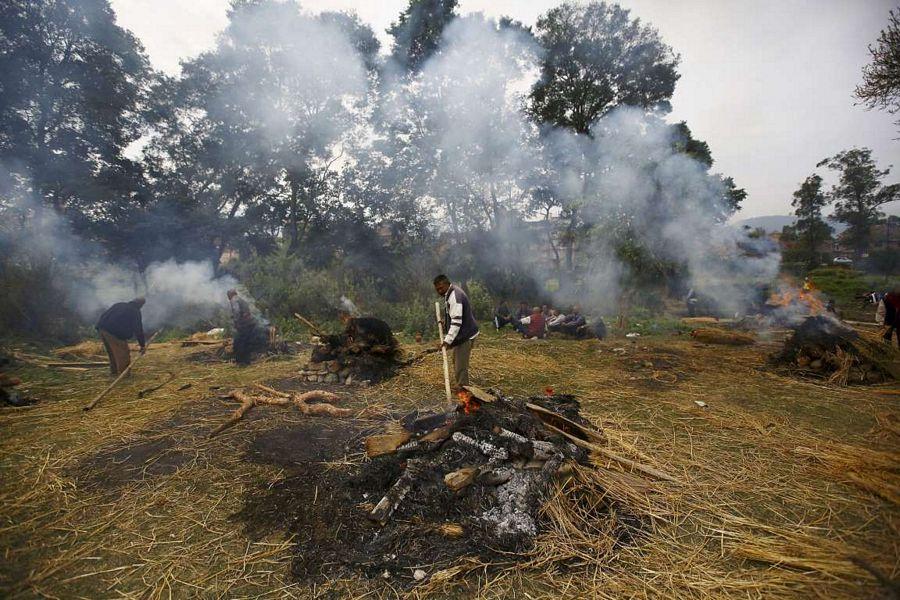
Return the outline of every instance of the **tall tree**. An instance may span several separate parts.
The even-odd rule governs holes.
[[[345,140],[366,115],[360,106],[368,92],[367,66],[377,49],[371,30],[353,17],[327,13],[316,17],[303,12],[295,1],[259,0],[233,3],[228,24],[215,49],[185,64],[169,122],[150,152],[159,182],[174,178],[180,189],[207,208],[207,214],[221,215],[229,221],[253,219],[243,229],[274,235],[282,231],[294,251],[298,249],[307,233],[329,221],[329,213],[339,206],[334,189]]]
[[[832,188],[830,196],[835,205],[834,215],[837,220],[848,225],[847,236],[858,258],[868,250],[871,226],[875,224],[881,215],[878,207],[900,197],[900,184],[883,185],[882,181],[890,172],[890,168],[882,170],[878,168],[872,157],[872,151],[867,148],[858,149],[854,148],[823,160],[817,166],[825,166],[838,172],[839,180]]]
[[[822,189],[822,178],[818,175],[811,175],[803,182],[798,190],[793,193],[792,205],[795,209],[794,213],[797,219],[793,229],[807,262],[811,267],[816,265],[818,261],[819,246],[831,237],[832,228],[822,219],[822,209],[829,203],[829,199]]]
[[[581,134],[589,135],[592,123],[618,105],[652,107],[666,103],[671,98],[679,75],[676,70],[679,58],[661,39],[654,28],[642,25],[639,19],[631,19],[629,11],[616,4],[593,2],[586,4],[567,2],[539,17],[535,28],[537,37],[545,51],[540,77],[531,94],[531,110],[539,121],[569,128]]]
[[[856,96],[866,105],[870,108],[879,108],[894,114],[900,111],[900,9],[896,12],[892,10],[889,14],[889,20],[888,27],[882,31],[875,45],[868,46],[873,62],[863,68],[863,83],[856,88]]]
[[[152,73],[144,50],[132,34],[118,26],[108,0],[8,0],[0,4],[0,161],[31,180],[32,189],[50,207],[84,225],[115,218],[127,204],[136,201],[141,174],[138,165],[123,156],[123,150],[143,133],[147,124]]]
[[[457,15],[458,0],[409,0],[407,7],[402,11],[397,21],[393,23],[387,31],[393,38],[391,55],[398,65],[409,72],[416,72],[428,58],[437,51],[444,29]]]
[[[570,129],[580,135],[591,136],[593,126],[599,119],[617,106],[625,105],[648,108],[667,104],[679,76],[676,70],[679,58],[660,38],[657,31],[630,17],[630,12],[616,4],[595,1],[587,4],[568,2],[550,10],[538,19],[534,33],[544,51],[539,80],[532,87],[529,110],[538,122]],[[563,202],[562,213],[567,224],[559,239],[565,248],[565,269],[570,272],[574,269],[574,250],[579,228],[580,209],[591,175],[586,172],[581,174],[582,193],[573,195]]]

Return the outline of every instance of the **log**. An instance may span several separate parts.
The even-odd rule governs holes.
[[[604,441],[605,439],[602,432],[585,427],[557,413],[535,404],[526,402],[525,406],[531,411],[545,424],[553,425],[557,429],[563,430],[584,440]]]
[[[493,403],[496,399],[494,395],[476,386],[469,385],[467,386],[463,386],[463,389],[467,390],[474,397],[478,400],[483,403]]]
[[[126,376],[134,366],[145,354],[139,354],[109,386],[99,394],[87,405],[82,410],[87,411],[92,410],[102,398]],[[161,330],[157,330],[147,341],[145,348],[149,346]]]
[[[391,488],[377,504],[373,510],[369,513],[368,518],[383,525],[388,521],[390,517],[416,482],[419,476],[420,465],[417,459],[408,460],[406,469]]]
[[[690,333],[691,337],[703,343],[740,346],[741,345],[751,345],[757,342],[755,338],[746,334],[713,328],[699,328],[694,330]]]
[[[208,346],[223,345],[227,344],[228,340],[185,340],[180,343],[181,347]]]
[[[230,395],[241,402],[241,406],[233,412],[229,419],[224,422],[214,429],[209,435],[210,438],[214,437],[223,431],[233,426],[244,417],[244,415],[256,405],[256,399],[245,395],[239,391],[235,391]]]
[[[436,428],[420,438],[419,439],[420,442],[429,442],[431,443],[444,441],[451,436],[452,428],[449,424],[441,427]]]
[[[669,475],[652,467],[637,462],[618,455],[604,448],[581,439],[549,424],[545,423],[545,426],[564,436],[577,446],[600,454],[615,461],[656,478],[674,483],[681,483],[680,481]]]
[[[401,446],[409,441],[411,437],[410,432],[399,432],[397,433],[378,435],[368,437],[365,441],[366,454],[370,458],[395,452]]]
[[[454,432],[451,438],[456,442],[476,449],[489,458],[490,462],[505,460],[509,459],[509,453],[505,448],[501,448],[487,442],[479,441],[461,432]]]
[[[255,387],[272,395],[285,398],[290,398],[291,396],[289,393],[280,391],[265,385],[257,383],[258,384],[254,384]]]
[[[52,368],[65,368],[69,367],[82,368],[93,368],[108,367],[110,362],[98,361],[95,362],[54,362],[46,363],[45,367]]]
[[[455,492],[471,484],[478,473],[478,467],[464,467],[455,471],[448,473],[444,476],[444,481],[448,488]]]

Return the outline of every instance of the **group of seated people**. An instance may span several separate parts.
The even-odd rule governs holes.
[[[600,334],[590,328],[578,304],[574,305],[567,310],[565,314],[547,304],[531,307],[525,302],[520,303],[517,311],[513,314],[506,302],[502,301],[496,309],[494,315],[494,326],[498,331],[508,324],[527,338],[544,338],[551,331],[578,338],[594,336],[602,338],[605,333],[605,326]],[[598,324],[603,324],[601,319]]]

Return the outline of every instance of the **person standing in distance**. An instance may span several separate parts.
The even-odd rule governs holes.
[[[441,274],[434,278],[433,283],[436,293],[444,298],[446,315],[449,322],[449,327],[441,343],[442,347],[448,348],[452,353],[453,368],[451,372],[451,385],[453,393],[461,391],[462,386],[469,385],[469,365],[471,352],[474,344],[474,339],[479,335],[479,329],[473,313],[469,299],[460,287],[451,283],[447,275]]]

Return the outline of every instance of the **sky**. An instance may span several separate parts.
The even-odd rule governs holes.
[[[733,177],[749,193],[738,218],[791,213],[791,195],[822,159],[852,147],[870,147],[880,166],[898,165],[887,182],[900,182],[900,133],[892,115],[855,105],[853,92],[870,57],[867,47],[876,40],[897,0],[618,0],[637,17],[657,28],[663,40],[681,55],[680,77],[672,102],[672,121],[686,120],[694,136],[709,143],[715,163],[713,170]],[[179,73],[179,62],[210,48],[227,21],[228,0],[110,0],[121,25],[131,30],[143,43],[154,66],[172,75]],[[407,4],[407,0],[306,0],[300,2],[308,11],[352,10],[374,28],[386,49],[391,44],[385,30]],[[480,12],[490,16],[508,15],[529,25],[560,0],[459,0],[459,13]],[[817,171],[831,181],[825,170]]]

